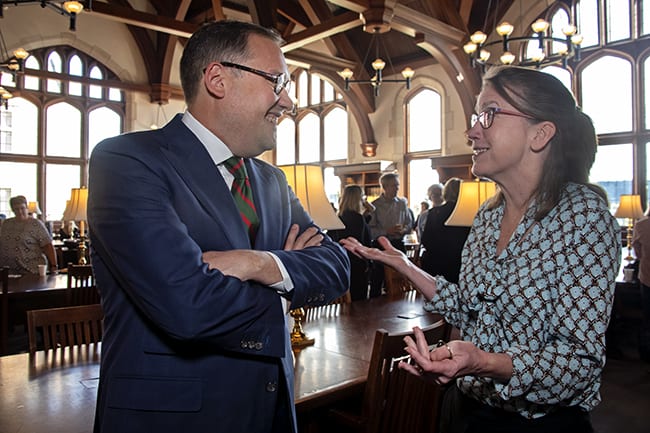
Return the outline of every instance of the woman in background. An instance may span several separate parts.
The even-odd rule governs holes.
[[[365,198],[360,185],[347,185],[344,189],[343,193],[340,199],[338,215],[344,224],[346,229],[331,231],[327,233],[336,241],[352,236],[359,240],[363,245],[370,246],[371,242],[370,231],[363,213],[372,206]],[[369,271],[368,261],[348,252],[351,264],[350,293],[352,301],[367,299],[369,279],[368,271]]]
[[[444,201],[440,206],[436,206],[430,209],[427,214],[427,222],[420,241],[424,248],[421,263],[421,268],[431,275],[435,276],[439,275],[444,277],[448,282],[458,283],[461,264],[461,253],[469,232],[469,227],[450,226],[444,225],[455,207],[457,202],[461,182],[460,178],[450,178],[445,183],[442,194]]]
[[[6,219],[0,232],[0,267],[10,267],[10,273],[23,274],[27,273],[38,274],[38,265],[49,264],[49,268],[52,273],[57,273],[57,262],[51,236],[44,224],[39,220],[29,216],[26,197],[22,196],[15,196],[10,199],[10,206],[16,217]]]

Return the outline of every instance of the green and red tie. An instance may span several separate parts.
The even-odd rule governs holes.
[[[238,208],[243,221],[248,229],[251,244],[254,244],[256,232],[259,225],[259,220],[253,200],[252,191],[243,158],[233,156],[224,161],[224,165],[234,177],[234,180],[231,188],[231,192]]]

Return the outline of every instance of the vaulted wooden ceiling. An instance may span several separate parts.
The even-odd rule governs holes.
[[[420,67],[438,62],[456,84],[462,100],[467,100],[470,104],[479,84],[477,74],[470,69],[461,47],[470,33],[500,18],[512,4],[513,0],[254,0],[148,0],[148,11],[134,9],[127,0],[109,0],[105,2],[94,1],[91,13],[126,24],[134,39],[146,66],[154,102],[166,102],[172,93],[169,81],[176,41],[183,43],[196,28],[206,21],[228,18],[252,21],[279,31],[287,42],[283,49],[290,64],[305,66],[325,76],[342,88],[343,80],[335,73],[346,66],[363,74],[360,65],[368,52],[373,32],[381,33],[375,41],[372,57],[378,40],[381,47],[380,55],[386,52],[391,61],[385,72],[400,71],[406,64],[416,70]],[[359,109],[368,113],[374,111],[374,97],[369,86],[353,86],[351,96]],[[463,75],[464,80],[458,80],[459,74]],[[490,16],[486,18],[490,4]]]

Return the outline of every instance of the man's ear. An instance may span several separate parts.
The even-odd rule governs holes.
[[[556,127],[554,123],[547,121],[542,122],[532,126],[534,129],[534,134],[530,142],[530,147],[533,152],[537,153],[543,151],[547,145],[554,136],[556,132]]]
[[[213,96],[220,99],[224,97],[226,91],[227,81],[225,75],[225,69],[220,63],[211,63],[205,70],[203,77],[203,83],[208,93]]]

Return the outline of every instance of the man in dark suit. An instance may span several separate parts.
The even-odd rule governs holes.
[[[188,40],[181,61],[181,79],[188,109],[160,130],[128,134],[106,140],[95,148],[90,162],[89,213],[93,265],[105,313],[105,329],[95,425],[95,432],[165,432],[284,433],[297,431],[293,401],[293,365],[285,312],[287,300],[294,307],[325,304],[346,291],[349,278],[349,261],[343,249],[319,231],[293,194],[280,170],[254,157],[276,146],[276,121],[293,106],[286,89],[290,79],[277,35],[253,24],[232,22],[207,23]],[[245,197],[259,221],[244,220],[230,188],[237,179],[223,163],[232,156],[243,158],[253,197]]]

